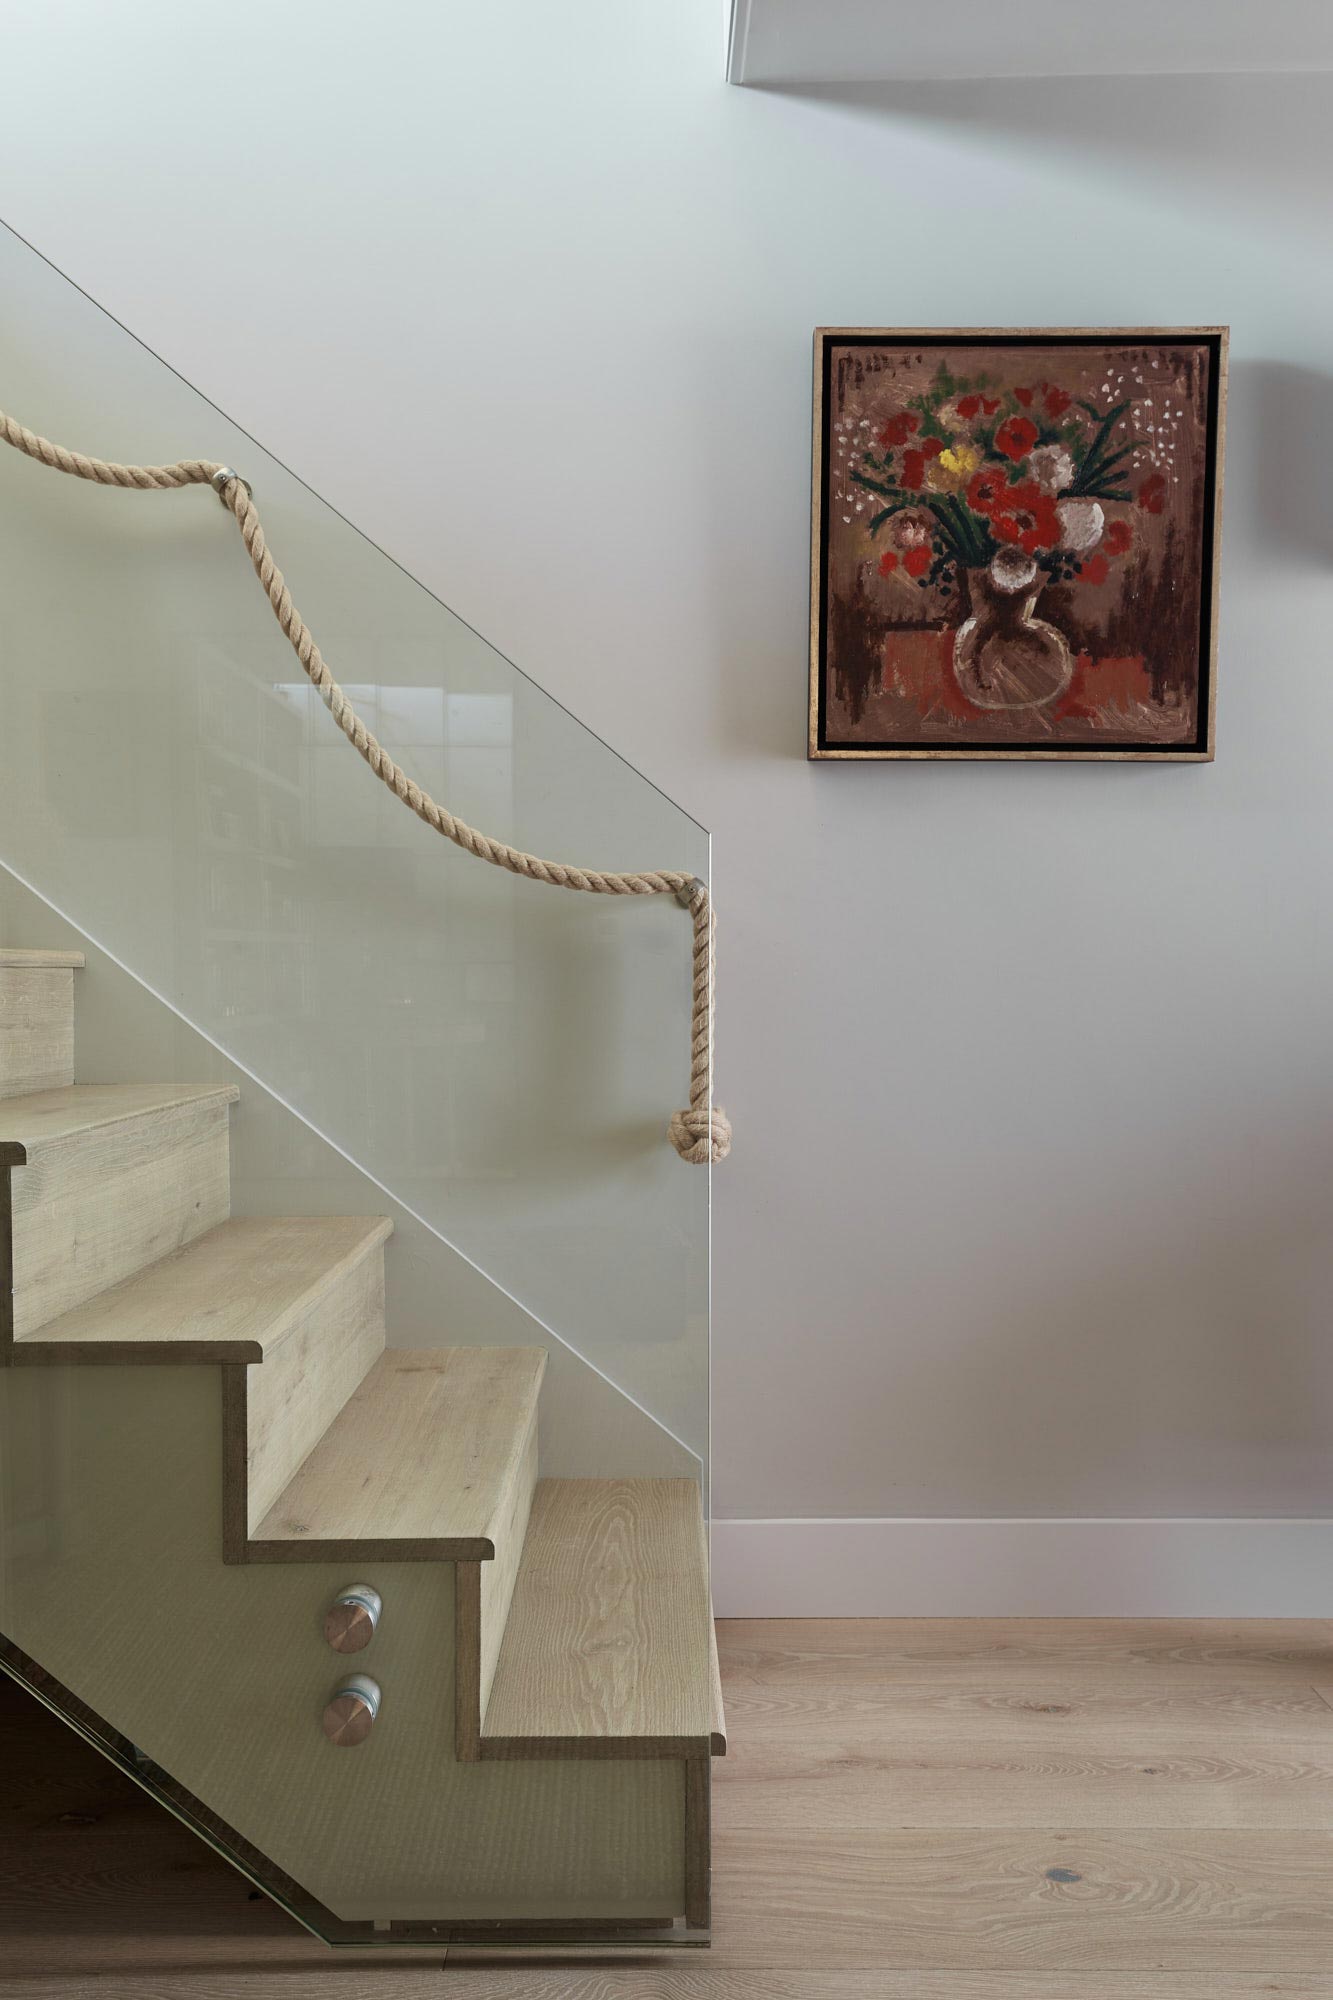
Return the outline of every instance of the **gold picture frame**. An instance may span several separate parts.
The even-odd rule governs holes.
[[[1215,757],[1216,665],[1228,328],[817,328],[814,341],[810,659],[808,753],[811,760],[914,759],[1209,762]]]

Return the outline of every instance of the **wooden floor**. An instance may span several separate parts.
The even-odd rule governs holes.
[[[1333,2000],[1333,1623],[812,1621],[722,1624],[720,1649],[731,1747],[715,1771],[715,1947],[665,1959],[451,1955],[331,1954],[317,1944],[25,1696],[0,1683],[0,1995],[32,2000],[399,2000],[443,1993],[465,2000],[1255,2000]]]

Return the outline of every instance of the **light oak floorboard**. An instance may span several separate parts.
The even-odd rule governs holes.
[[[1255,1688],[1211,1682],[1157,1687],[1108,1674],[1068,1684],[1045,1672],[993,1690],[896,1682],[877,1695],[862,1687],[842,1693],[812,1682],[801,1688],[744,1684],[728,1689],[727,1710],[747,1723],[751,1737],[816,1740],[827,1734],[895,1733],[899,1741],[951,1743],[968,1736],[996,1743],[1095,1738],[1124,1745],[1162,1737],[1174,1742],[1185,1732],[1205,1732],[1219,1739],[1261,1731],[1275,1735],[1325,1736],[1333,1749],[1333,1711],[1313,1686],[1292,1684]]]
[[[6,2000],[326,2000],[404,2000],[429,1990],[464,2000],[1333,2000],[1333,1810],[1304,1818],[1323,1779],[1279,1772],[1322,1745],[1303,1697],[1328,1653],[1328,1624],[980,1624],[774,1625],[759,1648],[756,1625],[720,1625],[720,1652],[731,1734],[727,1761],[714,1764],[714,1950],[654,1956],[553,1950],[488,1956],[453,1946],[444,1982],[436,1955],[327,1953],[19,1691],[0,1681],[0,1963]],[[1138,1763],[1134,1694],[1158,1690],[1182,1734],[1153,1742],[1151,1761],[1169,1768],[1187,1742],[1211,1744],[1213,1764],[1275,1766],[1264,1780],[1198,1772],[1144,1779],[1145,1798],[1181,1793],[1215,1802],[1216,1821],[1178,1828],[1073,1818],[1072,1805],[1108,1795],[1100,1774],[1066,1769],[1069,1754],[1004,1747],[981,1782],[974,1779],[987,1719],[985,1661],[1006,1697],[1027,1688],[1037,1731],[1053,1690],[1082,1692],[1129,1784]],[[961,1811],[972,1785],[978,1824],[890,1829],[867,1818],[873,1784],[856,1757],[919,1759],[921,1797],[938,1782]],[[908,1715],[929,1695],[958,1695],[959,1740],[914,1747],[877,1736],[876,1700],[901,1693]],[[1262,1781],[1269,1820],[1234,1825],[1237,1794]],[[838,1747],[834,1679],[852,1662],[846,1758]],[[829,1705],[824,1742],[803,1739],[799,1703]],[[755,1786],[763,1792],[763,1822],[727,1821]],[[762,1704],[773,1686],[794,1705],[788,1725]],[[761,1650],[770,1676],[757,1704],[751,1671]],[[874,1663],[907,1673],[887,1687],[862,1670]],[[1249,1714],[1221,1739],[1217,1714]],[[1052,1732],[1080,1720],[1050,1712]],[[1024,1821],[1045,1797],[1044,1822]]]
[[[727,1970],[709,1964],[709,1954],[674,1954],[656,1969],[627,1964],[616,1970],[582,1964],[556,1968],[529,1960],[525,1967],[483,1967],[476,1953],[450,1950],[444,1994],[463,2000],[1330,2000],[1333,1978],[1255,1974],[1069,1973],[970,1973],[867,1970],[823,1973]],[[277,2000],[278,1986],[261,1990]]]
[[[745,1734],[744,1718],[737,1715],[728,1763],[714,1772],[713,1821],[719,1843],[738,1829],[883,1830],[910,1828],[1040,1828],[1049,1824],[1054,1799],[1074,1822],[1105,1828],[1305,1828],[1318,1831],[1333,1827],[1333,1743],[1291,1743],[1275,1746],[1260,1737],[1215,1745],[1200,1735],[1167,1748],[1109,1751],[1074,1743],[995,1748],[971,1740],[951,1749],[872,1740],[850,1729],[844,1742],[792,1750],[789,1773]]]
[[[736,1731],[728,1763],[716,1773],[715,1817],[723,1829],[757,1826],[887,1829],[906,1827],[1042,1827],[1050,1824],[1053,1798],[1070,1823],[1103,1827],[1333,1827],[1333,1710],[1300,1684],[1248,1687],[1175,1680],[1157,1688],[1123,1672],[1054,1687],[1043,1679],[993,1692],[894,1682],[877,1695],[861,1688],[845,1694],[821,1685],[812,1670],[809,1685],[732,1686],[727,1699]]]
[[[1324,1972],[1333,1966],[1333,1832],[1105,1830],[1035,1830],[846,1832],[738,1831],[719,1843],[714,1866],[714,1964],[783,1968],[795,1961],[826,1969],[889,1965],[947,1970],[1197,1970],[1203,1963],[1256,1972]]]
[[[1102,1679],[1113,1668],[1174,1685],[1178,1676],[1251,1687],[1276,1681],[1308,1686],[1322,1679],[1333,1685],[1333,1620],[999,1619],[827,1619],[721,1620],[719,1638],[727,1698],[740,1683],[792,1678],[807,1687],[813,1672],[817,1682],[849,1689],[859,1681],[878,1689],[888,1680],[930,1681],[951,1687],[993,1686],[1002,1679],[1059,1678],[1069,1684],[1084,1671]]]

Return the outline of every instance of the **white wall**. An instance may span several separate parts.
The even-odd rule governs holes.
[[[721,1517],[1333,1514],[1333,1108],[1329,749],[1333,742],[1329,474],[1333,453],[1328,78],[1222,77],[919,86],[784,97],[724,86],[717,0],[516,0],[505,6],[234,0],[224,10],[52,0],[7,21],[0,213],[714,830],[721,937],[720,1091],[738,1131],[733,1160],[716,1175],[716,1506]],[[804,755],[809,334],[816,323],[1191,323],[1234,328],[1216,766],[806,766]]]

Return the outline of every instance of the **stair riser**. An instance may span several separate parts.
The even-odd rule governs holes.
[[[73,1082],[74,971],[67,968],[0,967],[0,1099],[67,1086]]]
[[[512,1492],[509,1513],[496,1539],[497,1557],[481,1566],[480,1593],[481,1618],[479,1678],[479,1714],[485,1715],[519,1567],[538,1476],[538,1416],[535,1408],[518,1475]]]
[[[378,1247],[337,1282],[263,1362],[246,1370],[247,1532],[253,1532],[385,1347],[385,1284],[383,1251]]]
[[[186,1244],[227,1218],[229,1211],[228,1105],[210,1101],[160,1110],[44,1146],[28,1164],[9,1169],[9,1242],[0,1241],[0,1315],[10,1318],[9,1332],[19,1341],[64,1312]]]
[[[460,1761],[478,1761],[481,1756],[481,1727],[486,1711],[521,1558],[538,1475],[538,1413],[535,1405],[505,1515],[495,1534],[496,1558],[475,1564],[460,1563],[457,1568],[457,1626],[459,1647],[455,1744]]]

